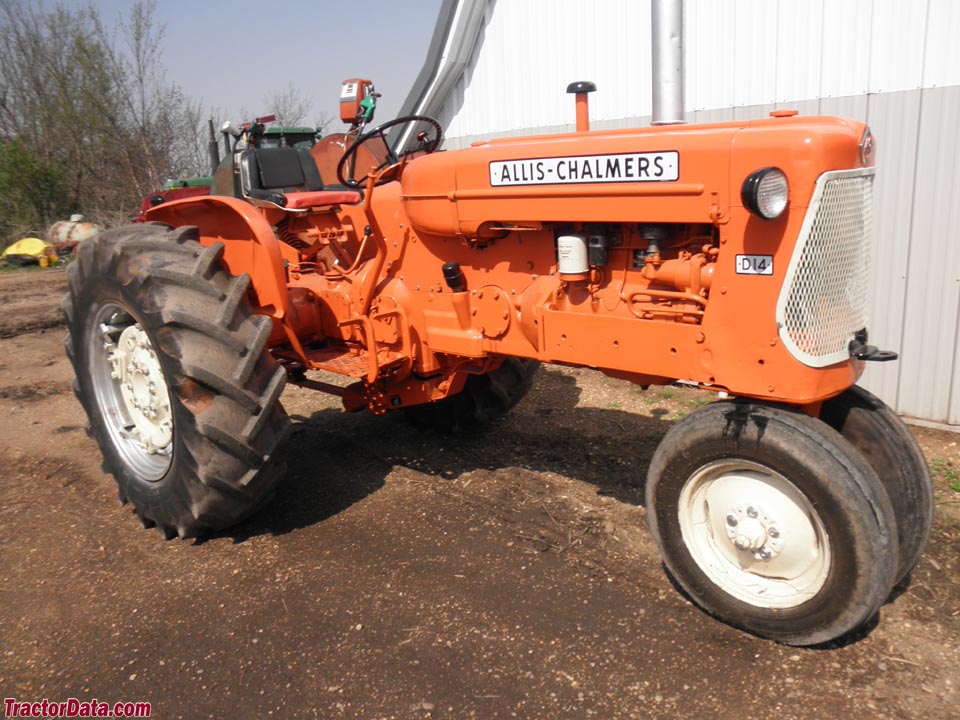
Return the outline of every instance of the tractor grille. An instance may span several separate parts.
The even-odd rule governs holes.
[[[819,178],[789,265],[777,306],[777,319],[781,339],[793,356],[808,366],[822,367],[849,359],[849,345],[856,331],[866,327],[872,241],[872,191],[874,168],[827,172]]]

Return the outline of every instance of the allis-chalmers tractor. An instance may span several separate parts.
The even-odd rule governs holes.
[[[339,187],[326,187],[309,152],[293,148],[251,148],[235,153],[207,196],[166,203],[147,212],[148,223],[112,230],[83,243],[69,274],[67,350],[77,373],[78,393],[123,502],[128,500],[144,523],[185,538],[227,527],[255,510],[282,478],[282,443],[290,423],[279,400],[286,382],[339,394],[348,411],[402,412],[418,422],[465,429],[503,416],[528,390],[539,362],[588,367],[641,386],[686,381],[718,396],[671,428],[650,461],[646,482],[646,517],[668,570],[688,595],[711,615],[761,636],[800,646],[830,641],[867,623],[914,565],[930,533],[933,488],[918,445],[893,411],[856,384],[867,361],[893,359],[867,341],[874,140],[862,122],[776,111],[757,121],[590,132],[586,83],[576,83],[577,132],[481,142],[463,150],[440,152],[440,124],[427,117],[402,117],[361,134],[339,159]],[[310,376],[317,369],[351,378],[340,387]],[[347,119],[360,112],[360,92],[343,100]]]

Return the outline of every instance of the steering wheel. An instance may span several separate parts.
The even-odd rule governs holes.
[[[375,164],[377,172],[393,167],[399,167],[403,160],[415,156],[434,152],[439,145],[442,137],[442,130],[438,120],[425,116],[412,115],[397,118],[378,126],[363,134],[349,147],[340,160],[337,167],[337,177],[341,184],[347,187],[356,188],[365,185],[369,177],[369,168]],[[409,124],[409,129],[393,133],[395,137],[406,138],[407,149],[398,153],[391,147],[389,135],[392,129]],[[387,171],[381,174],[374,185],[379,186],[394,179],[395,173]],[[358,164],[364,165],[367,171],[360,178],[355,175]],[[364,157],[359,157],[360,147],[364,147]]]

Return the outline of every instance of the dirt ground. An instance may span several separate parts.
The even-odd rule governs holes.
[[[7,269],[0,271],[0,338],[6,338],[30,332],[59,326],[62,322],[60,303],[66,288],[65,270],[41,270],[35,266],[19,270]]]
[[[202,542],[169,541],[141,527],[128,507],[118,505],[113,480],[101,472],[98,450],[83,432],[84,416],[70,390],[71,370],[63,355],[58,309],[65,282],[62,271],[0,273],[0,626],[0,694],[24,700],[150,701],[154,718],[708,718],[960,718],[960,435],[920,429],[915,432],[935,472],[938,506],[933,540],[909,581],[895,591],[874,625],[841,643],[814,649],[793,649],[744,634],[708,618],[670,584],[651,540],[642,503],[645,470],[659,439],[674,420],[707,399],[697,391],[675,387],[642,390],[586,370],[544,368],[531,395],[506,419],[481,435],[449,437],[410,428],[399,418],[343,414],[335,399],[290,387],[282,399],[296,426],[286,451],[290,470],[273,503],[237,528]]]

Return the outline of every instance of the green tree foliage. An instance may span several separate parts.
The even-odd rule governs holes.
[[[185,98],[180,88],[165,81],[161,55],[163,29],[154,25],[154,0],[135,3],[125,17],[109,27],[92,4],[83,10],[47,5],[40,0],[0,0],[0,243],[19,239],[10,235],[27,229],[41,230],[51,222],[78,210],[94,221],[108,226],[125,221],[138,207],[142,198],[168,178],[197,171],[196,135],[199,108]]]
[[[70,202],[64,169],[51,160],[38,156],[27,144],[9,140],[0,141],[0,221],[6,226],[0,227],[0,231],[14,235],[30,234],[43,236],[42,229],[71,213],[76,208]]]

